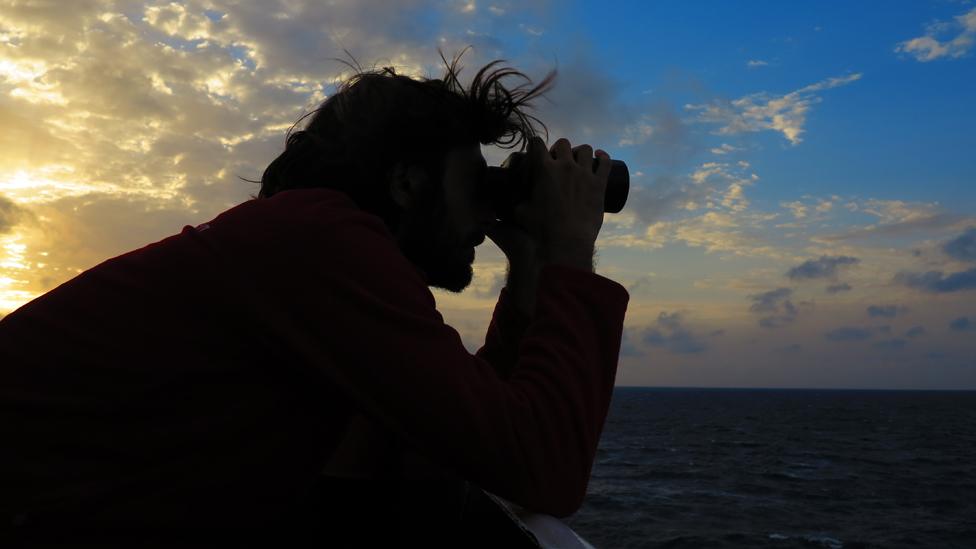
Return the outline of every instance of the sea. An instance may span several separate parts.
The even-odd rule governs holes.
[[[976,391],[903,391],[735,389],[673,389],[624,387],[615,390],[582,509],[562,521],[598,549],[657,548],[976,548]]]

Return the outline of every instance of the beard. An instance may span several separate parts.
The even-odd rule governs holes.
[[[415,209],[404,212],[399,243],[402,253],[427,277],[427,286],[439,288],[455,293],[460,293],[469,286],[473,278],[473,271],[468,248],[448,239],[446,207],[441,189],[437,188],[426,195]]]

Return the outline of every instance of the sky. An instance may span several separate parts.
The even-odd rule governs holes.
[[[349,68],[334,60],[348,52],[365,67],[391,66],[414,77],[441,77],[440,47],[449,59],[468,45],[460,80],[466,84],[485,63],[500,58],[537,81],[557,69],[556,85],[534,112],[549,128],[550,144],[560,137],[606,150],[631,168],[631,193],[623,212],[606,215],[597,246],[597,273],[623,284],[630,294],[617,378],[617,386],[976,389],[976,2],[941,0],[873,2],[621,2],[470,0],[415,1],[305,0],[135,2],[124,0],[0,1],[0,316],[106,260],[177,233],[249,199],[263,170],[283,149],[286,130],[332,93]],[[480,347],[505,273],[505,255],[488,239],[478,250],[473,285],[461,295],[434,289],[438,309],[472,353]],[[489,164],[498,165],[510,151],[484,146]]]

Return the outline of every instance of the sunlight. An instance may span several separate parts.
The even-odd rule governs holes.
[[[103,192],[107,190],[104,185],[97,185],[56,180],[37,173],[31,173],[25,170],[18,170],[12,174],[6,176],[0,171],[0,193],[18,204],[43,203],[54,201],[65,197],[78,196],[93,192]],[[66,173],[74,171],[69,167],[58,170]]]
[[[17,277],[18,274],[28,274],[32,268],[26,259],[27,246],[22,241],[22,236],[17,234],[11,234],[0,237],[0,275],[0,314],[5,314],[19,307],[40,294],[24,289],[31,281]]]
[[[56,85],[42,82],[41,77],[47,73],[47,66],[44,62],[32,61],[13,61],[9,59],[0,59],[0,78],[12,84],[14,88],[8,93],[12,97],[18,97],[35,104],[44,103],[63,105],[67,103],[61,93],[54,90]]]

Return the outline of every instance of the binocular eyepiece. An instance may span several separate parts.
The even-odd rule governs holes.
[[[514,152],[499,167],[489,166],[483,181],[484,189],[500,219],[511,219],[514,215],[514,207],[531,197],[533,183],[527,172],[525,161],[526,153]],[[623,209],[629,193],[629,169],[623,161],[611,159],[611,167],[608,178],[604,204],[604,212],[617,213]],[[593,158],[593,172],[597,172],[600,158]]]

